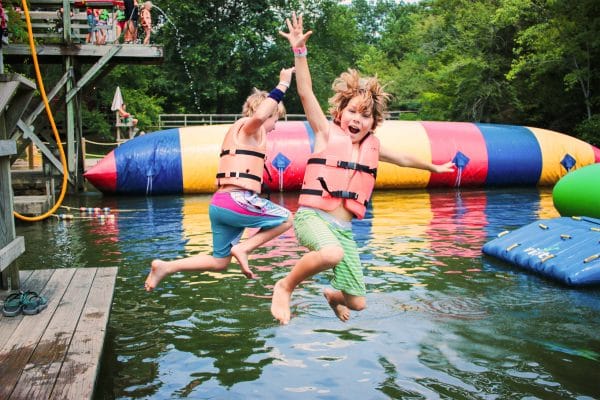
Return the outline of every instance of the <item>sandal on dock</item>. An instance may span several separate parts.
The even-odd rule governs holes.
[[[22,313],[23,307],[22,299],[23,293],[21,292],[16,292],[9,295],[4,301],[2,309],[2,315],[9,317],[13,317],[18,315]]]
[[[23,314],[29,315],[33,315],[37,314],[47,307],[48,302],[46,298],[33,291],[28,291],[22,294],[22,303],[23,305],[22,310]]]

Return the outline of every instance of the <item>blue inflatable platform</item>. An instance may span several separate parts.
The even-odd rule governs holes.
[[[571,286],[582,286],[600,284],[600,219],[585,217],[563,217],[553,219],[541,220],[522,227],[513,231],[502,232],[494,239],[484,245],[482,251],[486,254]]]

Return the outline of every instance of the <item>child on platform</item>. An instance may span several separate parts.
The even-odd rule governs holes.
[[[232,257],[236,258],[244,275],[248,278],[257,278],[248,265],[248,255],[258,247],[289,229],[292,225],[290,211],[266,199],[258,196],[260,192],[267,148],[266,140],[268,132],[273,131],[277,119],[286,115],[282,102],[285,91],[289,88],[294,68],[281,69],[278,85],[269,93],[256,90],[248,98],[243,107],[243,117],[235,122],[225,135],[220,156],[219,168],[216,177],[218,189],[212,198],[209,210],[213,239],[213,255],[198,255],[171,261],[154,260],[151,265],[151,270],[145,282],[146,291],[152,291],[163,278],[176,272],[189,271],[225,271]],[[242,242],[239,241],[246,227],[261,228],[256,234]]]
[[[324,289],[324,296],[337,317],[344,322],[350,318],[350,310],[360,311],[366,307],[366,290],[358,251],[351,229],[351,221],[354,216],[362,220],[374,186],[378,161],[388,162],[404,167],[424,169],[437,173],[453,172],[453,162],[437,165],[424,161],[410,155],[382,148],[373,130],[383,121],[386,104],[389,97],[375,77],[361,77],[358,72],[351,69],[341,74],[333,83],[334,96],[329,100],[331,106],[330,111],[333,122],[329,122],[313,92],[305,43],[313,31],[303,32],[302,16],[292,15],[291,21],[286,19],[289,32],[279,32],[283,37],[287,38],[295,55],[296,85],[308,121],[315,135],[314,153],[308,161],[299,200],[299,208],[294,218],[294,228],[299,242],[310,250],[295,265],[287,276],[277,282],[274,288],[271,310],[272,315],[282,324],[287,324],[291,318],[290,307],[291,296],[295,288],[306,279],[316,274],[334,268],[334,277],[331,283],[336,290]]]
[[[152,1],[145,1],[140,12],[141,24],[144,31],[145,36],[143,42],[144,46],[150,43],[151,29],[152,31],[151,17]]]

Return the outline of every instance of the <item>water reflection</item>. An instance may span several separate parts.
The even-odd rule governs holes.
[[[163,281],[155,293],[148,295],[141,289],[152,258],[176,258],[210,251],[212,240],[207,212],[210,196],[170,196],[147,198],[123,198],[88,195],[68,198],[69,206],[110,207],[114,221],[91,218],[18,225],[18,234],[25,236],[27,252],[18,260],[21,268],[120,266],[96,398],[298,398],[523,398],[599,398],[600,390],[594,378],[600,364],[600,341],[597,334],[600,321],[600,290],[570,290],[545,279],[481,255],[481,246],[501,231],[557,215],[552,206],[551,192],[537,189],[376,192],[366,218],[353,225],[365,270],[369,308],[344,324],[336,319],[320,294],[331,276],[323,273],[301,287],[292,299],[294,318],[289,326],[279,328],[268,313],[273,283],[285,274],[304,251],[296,242],[292,229],[257,251],[250,261],[261,277],[255,281],[246,280],[235,264],[227,273],[177,274]],[[272,199],[293,210],[298,208],[295,194],[273,194]]]

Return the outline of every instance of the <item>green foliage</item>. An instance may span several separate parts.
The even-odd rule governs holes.
[[[114,141],[115,135],[111,134],[112,128],[112,122],[106,118],[106,114],[100,111],[96,110],[82,109],[81,113],[83,124],[85,128],[84,137],[99,139],[110,141]]]
[[[600,5],[597,1],[585,0],[574,2],[563,0],[540,2],[529,0],[504,0],[505,9],[498,13],[498,21],[507,25],[517,25],[519,28],[515,36],[514,57],[507,78],[523,91],[519,94],[523,103],[529,106],[536,103],[535,98],[541,92],[549,95],[550,102],[537,102],[536,107],[528,107],[548,125],[569,128],[585,117],[590,118],[599,102],[598,92],[599,86],[600,36],[597,31],[600,24]],[[549,94],[548,85],[553,89]]]
[[[26,43],[28,39],[28,35],[27,28],[25,20],[21,18],[20,14],[15,11],[15,7],[21,7],[21,1],[13,0],[3,1],[4,8],[9,20],[8,29],[11,42]]]
[[[139,128],[148,132],[156,128],[159,113],[237,113],[253,87],[269,90],[277,83],[279,70],[294,63],[287,42],[276,32],[287,29],[284,22],[294,9],[304,15],[305,28],[315,30],[308,43],[314,91],[323,108],[327,110],[327,99],[332,95],[331,84],[338,75],[349,68],[357,68],[364,74],[378,76],[392,96],[391,110],[416,110],[418,119],[481,121],[537,126],[567,132],[576,132],[579,137],[597,144],[597,118],[600,101],[600,34],[600,2],[593,0],[570,1],[566,0],[428,0],[410,4],[391,0],[355,0],[351,2],[332,0],[239,0],[235,2],[212,1],[160,0],[152,14],[156,22],[163,10],[168,20],[153,36],[153,42],[163,46],[165,59],[163,64],[156,66],[133,65],[119,66],[86,87],[81,96],[83,125],[87,131],[108,138],[114,137],[114,113],[110,108],[116,86],[120,87],[129,111],[139,119]],[[26,39],[23,21],[9,8],[11,34]],[[293,86],[284,99],[289,113],[303,113]],[[61,73],[50,68],[44,73],[48,88],[61,77]],[[29,66],[14,66],[10,69],[27,71]],[[13,0],[4,4],[19,4]]]
[[[596,146],[596,147],[600,147],[600,114],[595,114],[590,118],[583,121],[576,126],[574,131],[576,136],[580,139]]]

